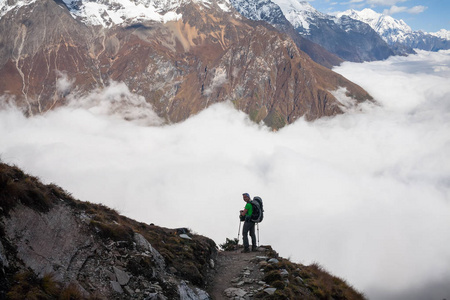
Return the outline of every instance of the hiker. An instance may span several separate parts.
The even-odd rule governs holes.
[[[249,232],[252,240],[252,251],[257,251],[255,231],[255,224],[251,219],[252,214],[253,210],[252,204],[250,202],[251,199],[249,194],[248,193],[244,193],[243,195],[243,199],[246,203],[244,210],[240,211],[241,220],[245,221],[244,222],[243,230],[242,232],[243,236],[243,240],[244,250],[241,252],[245,253],[250,252],[248,237]]]

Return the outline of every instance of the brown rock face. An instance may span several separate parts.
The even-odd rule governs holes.
[[[262,120],[269,126],[279,128],[304,115],[308,120],[342,113],[340,102],[329,92],[345,86],[349,95],[357,102],[372,99],[364,90],[337,74],[315,63],[287,36],[260,22],[252,22],[238,16],[235,12],[227,13],[217,7],[214,2],[209,8],[193,2],[182,5],[177,11],[183,15],[182,20],[163,23],[150,21],[144,23],[106,28],[99,26],[89,26],[74,18],[66,7],[51,0],[43,0],[8,12],[0,20],[0,94],[14,95],[17,103],[29,114],[41,113],[66,103],[69,95],[82,95],[107,85],[111,80],[125,83],[131,92],[144,97],[146,102],[150,103],[157,114],[168,122],[179,122],[217,102],[232,101],[237,108],[249,114],[250,118],[258,122]],[[62,87],[60,81],[66,75],[71,84]]]

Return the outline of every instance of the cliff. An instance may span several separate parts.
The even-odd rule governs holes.
[[[270,246],[261,247],[258,253],[242,254],[237,251],[218,251],[215,243],[209,238],[195,234],[186,228],[170,229],[134,221],[104,206],[77,200],[58,186],[42,184],[39,179],[26,174],[17,167],[0,162],[0,299],[208,299],[332,299],[364,299],[363,295],[354,290],[344,281],[327,273],[319,265],[305,266],[281,258]]]

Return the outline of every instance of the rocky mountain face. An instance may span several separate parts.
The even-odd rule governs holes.
[[[220,252],[212,239],[191,233],[187,228],[170,229],[134,221],[104,206],[76,200],[58,186],[42,184],[39,179],[28,175],[18,168],[0,162],[0,299],[86,299],[199,300],[224,299],[365,299],[364,295],[356,291],[343,280],[329,274],[316,264],[308,266],[293,263],[279,256],[270,246],[260,247],[258,252],[242,254],[238,251]]]
[[[300,49],[310,56],[314,61],[328,68],[339,65],[343,60],[334,54],[328,51],[318,44],[314,43],[300,35],[291,23],[287,19],[279,6],[270,0],[231,0],[230,2],[236,10],[248,19],[267,22],[276,28],[281,32],[285,33],[290,36]]]
[[[383,60],[394,54],[404,54],[392,50],[371,27],[365,23],[345,16],[341,17],[336,17],[322,13],[313,8],[308,2],[304,1],[292,0],[288,1],[274,0],[274,3],[278,5],[287,19],[301,36],[319,45],[344,60],[356,62],[379,60]]]
[[[390,45],[395,48],[412,48],[430,51],[434,51],[450,49],[450,42],[448,38],[446,38],[445,31],[441,31],[441,33],[430,34],[420,31],[414,31],[402,20],[397,20],[390,16],[377,13],[370,9],[365,9],[361,11],[349,10],[339,14],[338,17],[347,16],[353,19],[361,21],[369,25]]]
[[[342,113],[345,108],[332,91],[345,87],[347,95],[356,103],[372,99],[364,90],[337,74],[313,62],[308,55],[299,49],[294,41],[265,23],[249,21],[237,13],[228,2],[212,1],[187,1],[105,2],[44,0],[24,1],[10,0],[2,3],[0,11],[0,94],[9,96],[30,115],[47,111],[60,106],[76,103],[80,98],[93,99],[86,96],[117,82],[126,84],[127,91],[117,97],[127,98],[132,94],[133,101],[125,99],[130,106],[150,107],[165,123],[179,122],[217,102],[230,101],[239,109],[245,112],[256,122],[262,121],[276,129],[303,116],[309,120]]]
[[[192,234],[186,229],[168,229],[131,220],[104,206],[83,202],[74,199],[66,192],[54,185],[43,185],[37,178],[26,175],[19,169],[0,162],[0,299],[9,299],[200,299],[209,299],[204,289],[208,282],[207,275],[208,269],[213,268],[217,253],[215,243],[208,238]]]

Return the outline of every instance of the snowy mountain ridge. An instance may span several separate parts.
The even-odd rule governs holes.
[[[175,11],[187,2],[192,2],[200,4],[208,8],[217,3],[218,7],[227,13],[231,7],[231,5],[228,0],[142,0],[102,0],[98,1],[90,0],[62,0],[69,10],[72,15],[83,22],[90,25],[99,25],[105,27],[110,27],[114,25],[129,25],[137,22],[148,21],[165,22],[181,20],[182,14]],[[24,0],[14,1],[10,4],[11,1],[4,0],[0,0],[0,18],[10,11],[14,9],[29,5],[37,1],[35,0]]]
[[[437,32],[427,33],[427,34],[435,36],[443,39],[450,40],[450,31],[448,30],[442,29]]]
[[[302,33],[306,35],[310,34],[310,25],[317,25],[315,20],[322,19],[330,18],[330,17],[318,11],[306,1],[288,0],[274,0],[273,2],[277,4],[281,9],[283,13],[289,22],[296,28],[301,28],[303,29]]]
[[[340,59],[359,62],[385,59],[391,55],[395,54],[384,40],[367,24],[358,20],[353,19],[347,16],[338,17],[322,13],[317,10],[306,1],[300,0],[231,0],[232,5],[243,15],[248,18],[254,20],[263,20],[277,27],[285,19],[295,31],[299,35],[320,46]],[[251,5],[251,9],[246,8]]]
[[[338,17],[347,16],[351,18],[369,24],[387,43],[392,44],[397,42],[401,43],[404,42],[413,31],[403,20],[397,20],[390,16],[377,13],[371,9],[366,8],[361,11],[352,10],[348,10],[343,12],[336,15]]]
[[[434,37],[446,40],[450,40],[450,35],[448,30],[442,30],[436,33],[426,33],[422,31],[413,31],[402,19],[398,20],[388,15],[381,14],[376,12],[371,9],[366,8],[361,11],[353,10],[349,10],[336,14],[337,17],[347,16],[368,24],[390,45],[396,44],[404,44],[415,47],[425,40],[428,40],[428,43],[436,43],[432,37]]]

